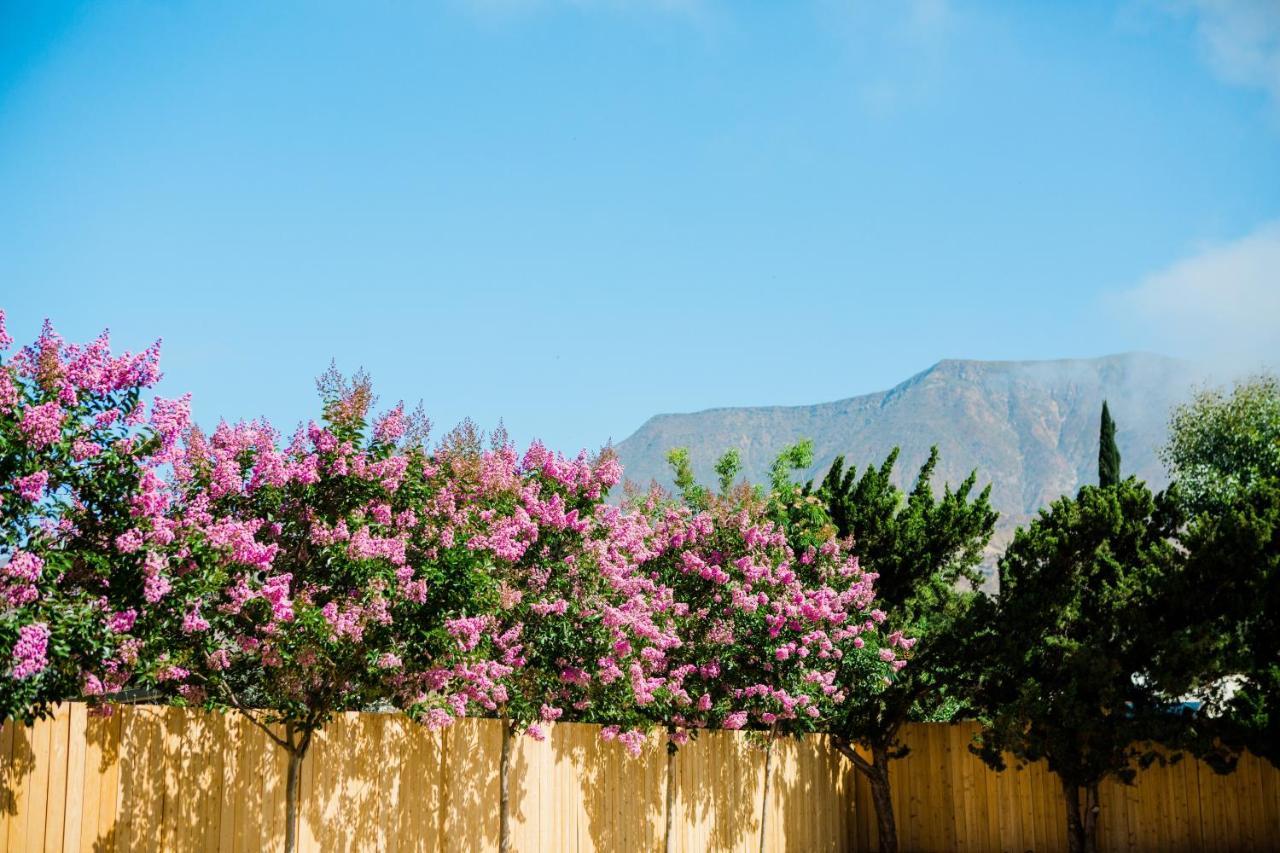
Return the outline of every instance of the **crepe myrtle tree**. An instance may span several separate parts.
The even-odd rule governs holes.
[[[585,453],[569,459],[534,442],[522,456],[501,434],[486,450],[479,432],[469,425],[451,434],[428,464],[441,483],[423,512],[432,531],[431,560],[438,566],[474,565],[482,583],[472,610],[444,623],[459,652],[471,658],[451,670],[456,686],[449,698],[454,713],[476,712],[497,717],[503,726],[499,776],[500,850],[511,850],[510,801],[511,748],[518,732],[542,740],[545,725],[562,718],[608,723],[602,734],[637,754],[646,737],[634,712],[634,692],[641,688],[625,674],[655,632],[646,627],[649,581],[634,575],[635,549],[646,545],[618,508],[604,503],[609,488],[621,479],[621,467],[610,450],[590,459]]]
[[[975,495],[976,472],[954,489],[947,486],[939,497],[930,486],[939,458],[935,447],[916,475],[915,485],[906,494],[893,483],[892,473],[900,451],[895,448],[879,467],[868,466],[861,475],[838,456],[817,488],[811,481],[802,494],[806,501],[818,500],[834,522],[840,536],[852,538],[862,569],[876,576],[879,630],[910,664],[891,672],[869,672],[854,655],[843,658],[837,681],[852,697],[834,711],[828,722],[832,746],[868,779],[876,808],[878,848],[886,853],[897,849],[897,835],[890,788],[890,763],[909,753],[899,736],[907,721],[949,721],[965,709],[973,683],[974,641],[982,636],[992,603],[978,590],[982,577],[977,569],[998,515],[989,504],[990,486]]]
[[[656,686],[643,708],[668,731],[667,845],[670,850],[672,755],[689,732],[712,726],[730,729],[752,728],[762,732],[766,754],[760,837],[761,850],[765,845],[774,741],[781,736],[819,730],[830,712],[849,697],[835,679],[841,666],[857,666],[845,657],[858,658],[863,668],[891,670],[895,652],[884,646],[874,617],[874,576],[864,573],[815,500],[807,502],[787,476],[791,470],[808,466],[808,446],[786,449],[774,467],[773,490],[732,485],[738,472],[737,454],[727,453],[717,464],[720,492],[696,484],[685,453],[676,450],[669,457],[681,495],[675,502],[651,494],[641,506],[654,527],[655,555],[645,566],[670,595],[669,630],[680,638],[680,644],[652,657]]]
[[[87,345],[67,344],[47,321],[37,341],[15,353],[5,356],[12,343],[0,310],[0,717],[29,721],[47,714],[54,703],[82,697],[94,702],[127,686],[146,651],[131,619],[114,615],[110,601],[140,593],[143,561],[132,556],[115,559],[113,543],[123,534],[163,542],[171,535],[163,515],[167,504],[158,468],[166,463],[187,420],[188,399],[143,401],[143,392],[159,380],[159,343],[138,354],[112,355],[107,332]]]
[[[300,429],[286,445],[266,422],[220,424],[209,437],[192,428],[173,467],[175,544],[165,555],[154,555],[146,593],[151,632],[163,632],[171,642],[148,675],[149,682],[178,702],[239,711],[288,754],[286,851],[296,851],[300,770],[316,733],[338,712],[393,702],[448,712],[444,686],[431,671],[432,649],[442,650],[441,625],[458,595],[467,596],[466,574],[446,586],[433,586],[425,578],[430,559],[421,509],[429,496],[428,465],[422,446],[425,423],[397,406],[371,422],[372,389],[365,375],[348,381],[331,369],[319,382],[324,417]],[[432,724],[444,724],[450,715],[428,714]]]
[[[1166,512],[1143,483],[1131,478],[1109,487],[1084,486],[1076,497],[1060,498],[1017,534],[1000,562],[1000,593],[993,640],[984,654],[979,696],[982,710],[981,757],[1000,770],[1008,753],[1018,762],[1044,761],[1060,781],[1065,804],[1069,847],[1073,852],[1097,850],[1100,782],[1111,777],[1130,784],[1139,770],[1162,757],[1155,744],[1178,746],[1195,720],[1170,693],[1162,691],[1156,667],[1168,638],[1162,627],[1169,605],[1169,575],[1179,558]]]

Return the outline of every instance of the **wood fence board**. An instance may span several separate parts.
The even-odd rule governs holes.
[[[250,851],[283,849],[287,754],[243,716],[128,706],[103,720],[75,703],[29,728],[6,722],[0,732],[0,851]],[[490,851],[497,849],[497,771],[502,725],[495,720],[465,720],[437,733],[392,714],[341,714],[317,736],[302,769],[301,850]],[[640,758],[629,758],[617,743],[602,743],[596,727],[569,723],[549,725],[545,742],[516,738],[512,759],[513,827],[517,850],[658,850],[662,845],[666,776],[663,738],[654,735]],[[1064,805],[1056,778],[1041,764],[994,774],[966,748],[977,728],[969,724],[907,726],[902,735],[913,752],[891,768],[903,850],[1064,850],[1066,845]],[[1193,758],[1140,771],[1135,787],[1108,782],[1100,790],[1102,847],[1106,851],[1205,850],[1263,850],[1280,848],[1280,770],[1247,754],[1233,775],[1219,776]],[[770,851],[839,851],[875,849],[875,815],[867,780],[821,736],[775,743],[766,845]],[[753,851],[758,847],[765,754],[742,733],[706,732],[677,752],[674,829],[677,850]]]
[[[51,735],[49,759],[50,766],[46,798],[48,804],[44,830],[43,849],[52,853],[61,849],[62,837],[66,812],[70,713],[69,706],[64,705],[57,707],[54,718],[50,720]]]

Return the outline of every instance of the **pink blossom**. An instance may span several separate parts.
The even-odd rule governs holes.
[[[102,446],[95,442],[84,439],[77,439],[73,442],[71,454],[74,460],[78,462],[82,462],[88,459],[95,457],[100,454],[102,450]]]
[[[169,665],[161,668],[156,675],[157,682],[178,681],[183,681],[190,676],[189,670],[179,666],[173,665]]]
[[[15,680],[21,680],[42,672],[48,665],[47,651],[50,632],[45,623],[33,623],[19,628],[19,636],[13,650],[13,663],[12,676]]]
[[[405,434],[407,426],[404,409],[404,404],[400,403],[393,409],[384,414],[374,425],[374,437],[377,442],[389,444],[393,443]]]
[[[143,536],[142,532],[136,529],[131,529],[117,536],[115,540],[116,548],[122,553],[132,553],[137,551],[143,544]]]
[[[29,502],[36,503],[42,499],[49,480],[49,472],[41,470],[27,476],[14,479],[13,484],[20,497]]]
[[[32,582],[39,581],[44,562],[41,558],[29,552],[19,550],[13,553],[8,563],[3,570],[6,575],[13,578]]]
[[[9,370],[0,365],[0,413],[8,413],[17,405],[19,396],[17,387]]]
[[[211,625],[200,613],[198,606],[194,606],[185,613],[181,628],[184,634],[189,634],[207,631]]]
[[[27,436],[33,447],[38,449],[46,447],[58,441],[65,415],[60,405],[56,401],[28,407],[24,412],[20,427]]]
[[[133,627],[136,621],[138,615],[135,609],[127,609],[115,613],[109,618],[107,623],[108,627],[113,633],[120,634],[129,632]]]
[[[105,688],[101,680],[94,674],[87,672],[81,672],[81,693],[85,696],[99,696],[105,693]]]

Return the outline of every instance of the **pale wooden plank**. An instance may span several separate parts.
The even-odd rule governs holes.
[[[17,720],[0,720],[0,763],[0,792],[0,853],[10,853],[10,850],[18,850],[11,845],[9,835],[18,819],[17,794],[19,781],[18,762],[13,753],[14,734],[19,724]]]
[[[52,721],[47,718],[37,721],[31,732],[31,747],[34,763],[28,789],[27,812],[23,837],[23,851],[37,851],[43,847],[45,824],[48,808],[49,753],[53,729]]]
[[[235,782],[241,772],[239,756],[241,742],[240,719],[238,715],[229,713],[220,716],[219,720],[221,729],[220,744],[223,759],[221,777],[221,791],[218,806],[218,828],[217,847],[218,853],[233,853],[235,841],[236,809],[236,798],[237,790]]]
[[[78,850],[83,810],[83,794],[85,767],[86,715],[87,709],[83,703],[70,703],[68,708],[67,759],[67,771],[65,791],[66,803],[62,828],[58,849],[69,851]]]
[[[61,849],[67,804],[68,759],[70,730],[70,707],[64,703],[56,708],[53,717],[47,721],[50,727],[50,747],[48,757],[49,766],[46,797],[47,811],[43,833],[43,849],[51,852]]]

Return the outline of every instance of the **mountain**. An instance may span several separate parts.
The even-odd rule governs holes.
[[[1105,398],[1118,425],[1117,439],[1126,475],[1135,474],[1157,488],[1168,482],[1156,452],[1165,440],[1170,408],[1187,399],[1203,375],[1187,362],[1149,353],[1130,353],[1091,359],[1005,362],[946,359],[889,390],[810,406],[726,408],[653,417],[616,447],[629,480],[645,486],[653,479],[668,487],[672,484],[664,456],[671,447],[687,447],[700,482],[714,483],[713,462],[728,448],[739,449],[748,481],[766,482],[769,465],[781,448],[804,437],[814,441],[815,464],[806,476],[821,476],[838,454],[860,468],[879,463],[894,446],[902,447],[895,474],[900,485],[907,486],[935,443],[941,454],[935,483],[958,483],[976,468],[980,487],[991,483],[993,505],[1001,513],[996,545],[1009,540],[1013,529],[1054,499],[1096,479],[1100,408]]]

